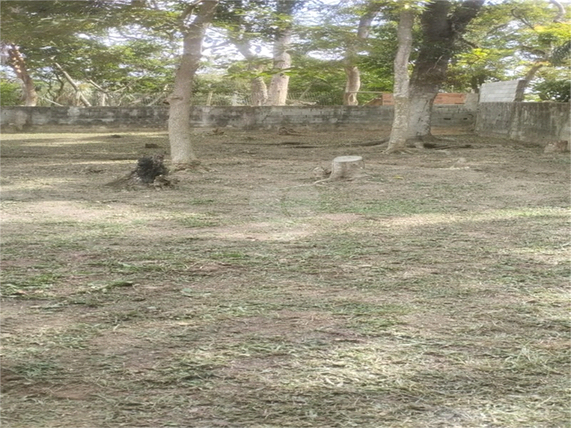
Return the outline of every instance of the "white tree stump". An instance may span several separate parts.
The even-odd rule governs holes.
[[[335,158],[332,163],[331,174],[328,180],[332,181],[337,180],[350,180],[358,177],[363,175],[364,164],[362,156],[340,156]]]

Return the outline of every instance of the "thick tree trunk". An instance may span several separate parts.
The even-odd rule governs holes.
[[[183,52],[180,64],[175,76],[173,92],[168,100],[170,105],[168,125],[172,164],[177,169],[185,169],[196,165],[198,161],[193,149],[191,141],[190,115],[191,111],[191,99],[194,77],[198,68],[202,54],[202,46],[206,29],[209,25],[213,18],[215,10],[218,4],[218,0],[204,0],[199,5],[194,20],[186,29],[183,44]]]
[[[389,142],[385,153],[391,153],[403,150],[406,146],[407,134],[409,123],[409,82],[408,65],[410,54],[412,47],[412,32],[414,21],[414,11],[410,9],[403,9],[400,14],[397,36],[398,40],[398,50],[394,62],[394,116]]]
[[[411,79],[410,94],[410,110],[408,138],[416,141],[421,146],[423,141],[434,138],[431,133],[431,115],[434,100],[446,77],[449,63],[455,53],[457,40],[465,33],[468,23],[477,15],[485,0],[466,0],[455,6],[448,0],[434,0],[428,3],[421,17],[423,36],[423,40]]]
[[[286,103],[288,92],[289,76],[283,72],[279,72],[272,76],[268,93],[268,97],[267,104],[276,106],[285,105]],[[279,70],[286,70],[290,68],[292,63],[290,54],[287,51],[291,41],[291,28],[283,31],[274,43],[274,69]]]
[[[434,101],[438,93],[438,88],[435,88],[434,85],[423,85],[419,82],[416,82],[411,85],[410,90],[409,102],[410,104],[407,134],[407,139],[415,141],[416,144],[422,147],[422,142],[433,139],[431,132],[431,119]]]
[[[288,51],[291,41],[292,35],[291,16],[295,2],[290,0],[280,0],[277,5],[277,13],[281,15],[284,23],[283,27],[278,32],[274,41],[273,52],[273,70],[288,70],[292,65],[291,57]],[[286,105],[287,97],[288,93],[289,77],[286,73],[280,71],[273,75],[269,86],[268,97],[266,104],[275,106]]]
[[[22,99],[24,106],[36,106],[38,98],[33,80],[29,75],[25,61],[17,46],[11,45],[8,49],[9,64],[17,76],[22,82],[22,92],[23,94]]]

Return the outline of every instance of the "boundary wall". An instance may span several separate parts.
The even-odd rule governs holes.
[[[481,135],[497,136],[541,144],[552,141],[571,140],[570,115],[570,104],[553,102],[527,103],[488,102],[478,104],[477,109],[460,105],[435,105],[431,124],[436,128],[456,128],[460,131],[469,132],[474,131]],[[340,127],[379,129],[390,128],[393,120],[393,106],[376,106],[370,107],[356,106],[296,107],[292,106],[276,107],[216,107],[196,106],[192,109],[190,121],[194,128],[219,128],[230,127],[240,129],[270,129],[282,126],[290,127],[307,126],[314,128],[333,129]],[[168,107],[3,107],[0,112],[0,123],[3,131],[44,131],[116,131],[130,129],[167,129]]]
[[[221,107],[193,106],[190,119],[193,128],[215,128],[232,127],[240,129],[269,129],[284,126],[309,126],[317,128],[353,127],[384,128],[392,126],[393,117],[393,106],[366,107],[362,106],[316,106],[299,107],[295,106],[271,107]],[[5,107],[1,109],[0,124],[5,131],[43,131],[73,129],[109,131],[115,130],[145,128],[166,129],[168,117],[168,107]],[[433,118],[433,127],[456,127],[472,130],[475,122],[475,111],[460,105],[434,105]]]
[[[496,136],[542,144],[549,142],[565,140],[569,142],[571,138],[570,117],[570,103],[546,102],[520,102],[516,103],[500,102],[479,103],[476,117],[475,132],[480,135]]]

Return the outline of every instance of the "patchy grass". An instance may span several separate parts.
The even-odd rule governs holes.
[[[103,185],[131,170],[148,141],[168,148],[164,133],[124,133],[118,140],[102,134],[6,134],[2,136],[2,336],[2,422],[6,427],[233,426],[264,427],[565,427],[569,421],[570,326],[569,317],[569,157],[543,154],[540,148],[467,135],[446,137],[474,147],[385,157],[376,147],[348,147],[349,142],[378,140],[374,132],[307,133],[301,137],[316,148],[302,149],[275,145],[282,137],[272,134],[229,131],[223,136],[196,135],[196,145],[210,171],[183,174],[177,189],[118,191]],[[312,170],[339,155],[352,154],[357,150],[365,157],[367,176],[354,181],[313,186]]]

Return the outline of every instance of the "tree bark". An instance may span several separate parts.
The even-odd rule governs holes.
[[[273,75],[269,87],[267,105],[272,105],[276,106],[285,105],[287,100],[289,80],[289,76],[282,71]],[[291,57],[287,50],[291,41],[291,28],[286,31],[284,31],[274,43],[274,69],[281,70],[287,70],[292,66]]]
[[[440,89],[446,77],[449,63],[455,53],[457,40],[466,32],[466,28],[470,21],[475,17],[482,7],[484,0],[465,0],[452,11],[452,3],[448,0],[434,0],[429,2],[421,16],[423,39],[419,54],[412,73],[410,88],[410,110],[408,138],[415,140],[422,146],[422,141],[434,138],[431,133],[431,116],[434,100]]]
[[[17,46],[11,44],[8,48],[8,54],[9,64],[15,73],[18,79],[22,81],[23,94],[22,98],[24,106],[37,106],[38,97],[33,80],[29,74],[27,68],[25,61]]]
[[[194,78],[202,56],[202,47],[206,30],[212,21],[219,0],[203,0],[198,6],[195,17],[191,23],[184,27],[183,52],[180,64],[175,76],[173,92],[168,100],[170,105],[169,112],[168,128],[172,162],[175,169],[183,169],[195,166],[198,162],[191,143],[191,129],[190,124],[191,100]],[[181,22],[185,20],[188,16],[182,16]],[[186,15],[190,14],[193,10],[187,10]]]
[[[288,70],[292,64],[291,57],[288,51],[291,42],[292,34],[291,16],[295,2],[290,0],[279,0],[277,7],[277,13],[283,18],[280,18],[288,21],[283,23],[283,27],[277,32],[273,48],[273,68],[276,70]],[[288,93],[289,77],[286,73],[280,71],[273,75],[269,86],[268,97],[266,104],[275,106],[286,105],[287,97]]]
[[[526,74],[523,80],[524,84],[518,85],[515,96],[515,102],[523,102],[525,98],[525,91],[537,73],[543,66],[544,64],[540,62],[533,64]]]
[[[358,55],[357,53],[364,42],[368,37],[372,23],[382,6],[380,2],[372,1],[368,6],[364,14],[359,21],[356,38],[353,42],[348,45],[345,52],[344,67],[346,75],[346,83],[344,95],[344,105],[358,105],[358,100],[357,95],[361,85],[360,72],[357,65]]]
[[[357,95],[361,85],[360,78],[360,71],[356,65],[349,65],[350,61],[347,61],[348,64],[345,67],[346,79],[346,83],[344,95],[344,99],[343,104],[349,106],[354,105],[358,105],[358,100]]]
[[[251,87],[251,105],[256,106],[262,106],[266,104],[268,99],[268,89],[263,77],[259,76],[252,79],[250,83]],[[263,68],[263,66],[254,66],[250,69],[260,72]]]
[[[394,62],[394,117],[388,146],[385,152],[387,154],[403,150],[406,146],[407,134],[409,123],[409,83],[408,64],[412,47],[412,32],[414,21],[414,11],[411,9],[403,9],[400,14],[399,24],[397,32],[398,46],[398,50]]]

